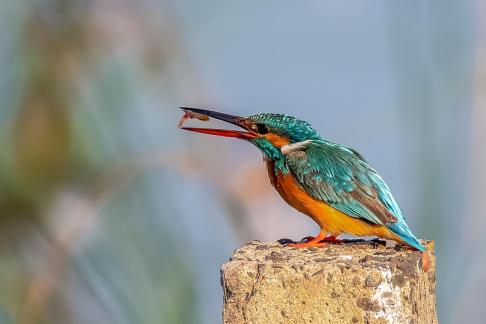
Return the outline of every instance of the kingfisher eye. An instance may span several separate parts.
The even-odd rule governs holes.
[[[257,123],[259,124],[255,124],[253,128],[254,128],[254,130],[258,132],[258,133],[263,135],[268,133],[269,131],[268,127],[264,124]]]

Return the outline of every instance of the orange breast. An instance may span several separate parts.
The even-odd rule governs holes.
[[[358,236],[376,236],[401,242],[400,238],[383,225],[373,225],[359,219],[351,217],[334,208],[326,203],[318,200],[314,198],[305,192],[296,181],[291,174],[281,175],[272,178],[272,182],[279,193],[286,202],[301,212],[309,216],[320,225],[321,229],[329,233],[334,236],[336,236],[342,233],[346,233]],[[273,164],[271,166],[273,170]]]

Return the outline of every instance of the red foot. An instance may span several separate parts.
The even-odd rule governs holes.
[[[305,243],[294,243],[288,244],[288,246],[293,247],[303,248],[308,247],[322,247],[326,245],[326,243],[322,242],[325,238],[325,233],[321,231],[318,236],[317,236]]]
[[[324,239],[320,241],[323,242],[327,242],[335,244],[342,244],[346,242],[343,240],[336,239],[336,237],[332,236],[330,236],[325,238]]]
[[[326,246],[326,243],[323,243],[310,241],[306,243],[291,243],[286,246],[293,247],[303,248],[310,247],[322,247]]]

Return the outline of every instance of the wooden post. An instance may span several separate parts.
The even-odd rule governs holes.
[[[370,243],[330,244],[323,248],[294,248],[281,246],[277,243],[264,243],[253,241],[235,251],[229,262],[224,264],[221,271],[224,300],[223,319],[224,323],[397,323],[433,324],[437,323],[435,289],[435,256],[431,252],[431,267],[427,273],[422,270],[422,260],[420,252],[397,248],[388,248]]]

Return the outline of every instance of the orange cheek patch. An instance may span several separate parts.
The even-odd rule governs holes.
[[[288,139],[282,136],[274,134],[269,133],[269,134],[264,135],[265,140],[266,139],[278,148],[282,148],[281,147],[289,144],[290,142]]]

